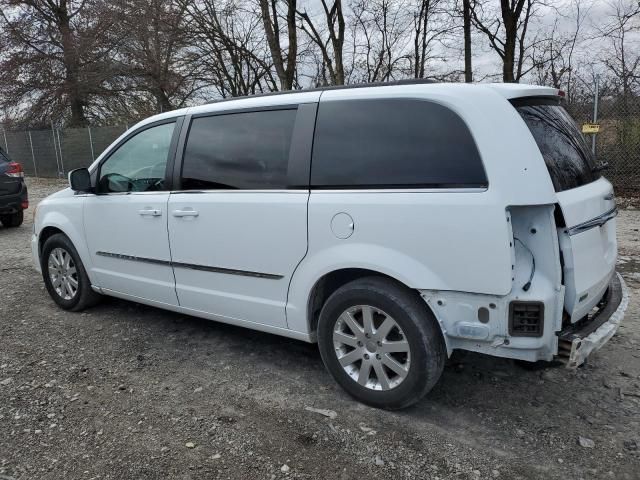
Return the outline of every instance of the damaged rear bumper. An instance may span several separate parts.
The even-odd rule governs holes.
[[[628,290],[621,276],[615,273],[603,298],[596,311],[583,320],[566,328],[559,332],[558,355],[560,359],[566,361],[567,367],[575,368],[581,365],[591,353],[601,348],[616,332],[623,318],[628,305],[629,297]]]

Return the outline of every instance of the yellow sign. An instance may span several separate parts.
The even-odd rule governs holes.
[[[582,133],[587,134],[594,134],[599,133],[600,129],[600,124],[590,123],[584,123],[582,126]]]

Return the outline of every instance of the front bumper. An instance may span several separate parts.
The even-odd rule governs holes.
[[[31,239],[31,251],[35,269],[39,272],[42,272],[40,260],[39,255],[39,242],[38,235],[34,233]]]
[[[629,297],[628,290],[621,276],[616,272],[612,278],[608,288],[596,311],[583,320],[567,327],[558,333],[559,339],[558,354],[567,364],[568,368],[575,368],[583,364],[588,356],[602,347],[616,332],[623,318],[628,305]]]

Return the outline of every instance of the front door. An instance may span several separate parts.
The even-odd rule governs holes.
[[[183,158],[181,190],[170,195],[168,211],[170,241],[178,298],[181,306],[210,314],[223,321],[233,322],[237,320],[275,327],[286,327],[285,307],[290,279],[296,267],[307,252],[307,188],[292,189],[289,180],[290,149],[297,109],[290,109],[224,114],[194,118],[190,127]]]
[[[96,194],[87,196],[83,215],[87,242],[92,259],[91,277],[96,286],[125,295],[172,305],[177,305],[167,230],[167,206],[169,195],[166,183],[166,173],[168,160],[173,153],[176,132],[175,121],[144,128],[117,147],[99,167],[97,178]]]

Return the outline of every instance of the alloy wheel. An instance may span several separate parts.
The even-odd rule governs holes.
[[[48,262],[48,271],[52,286],[56,293],[64,300],[71,300],[76,296],[79,284],[78,280],[78,276],[75,264],[69,252],[62,248],[53,248],[49,255]]]
[[[365,388],[384,391],[394,389],[403,382],[409,373],[411,357],[410,347],[403,331],[397,322],[384,311],[369,305],[357,305],[347,309],[337,319],[333,332],[333,344],[338,361],[344,370],[352,379]]]

